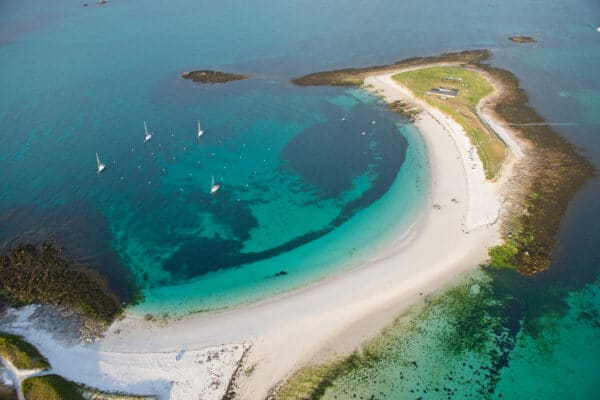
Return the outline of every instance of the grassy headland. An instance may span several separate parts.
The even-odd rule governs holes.
[[[487,179],[494,179],[501,168],[506,156],[505,145],[491,129],[481,121],[476,112],[476,107],[481,99],[492,93],[493,89],[489,82],[476,72],[458,67],[443,66],[418,69],[401,73],[393,76],[396,81],[405,86],[417,97],[436,107],[459,123],[468,135],[471,142],[477,149],[479,156],[482,161]],[[458,93],[455,97],[441,96],[427,93],[433,88],[439,87],[457,89]]]
[[[25,341],[19,336],[9,334],[0,332],[0,357],[1,357],[11,362],[17,369],[28,370],[46,369],[50,366],[48,362],[39,352],[34,346]]]

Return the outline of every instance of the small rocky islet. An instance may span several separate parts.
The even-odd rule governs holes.
[[[508,39],[513,42],[520,43],[532,43],[537,41],[532,37],[519,35],[515,35],[517,36],[510,36]]]
[[[226,83],[231,81],[244,80],[250,78],[250,75],[242,74],[230,73],[212,70],[193,70],[195,71],[185,72],[181,74],[182,78],[191,80],[196,83],[203,84]]]

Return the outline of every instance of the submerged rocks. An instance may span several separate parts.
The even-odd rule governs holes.
[[[190,79],[195,82],[202,84],[225,83],[231,81],[242,80],[246,79],[250,77],[250,75],[230,73],[223,72],[211,70],[196,70],[194,71],[181,73],[184,79]]]

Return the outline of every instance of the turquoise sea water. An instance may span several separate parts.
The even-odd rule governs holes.
[[[73,257],[103,272],[124,295],[134,282],[144,288],[147,301],[138,307],[140,312],[172,312],[221,307],[287,290],[341,269],[357,265],[389,237],[405,229],[418,212],[426,193],[428,172],[422,143],[412,128],[368,94],[342,88],[298,88],[288,83],[291,77],[326,69],[387,63],[408,57],[484,47],[493,51],[493,64],[514,71],[530,95],[532,104],[551,122],[566,123],[556,128],[600,167],[600,32],[600,5],[595,1],[465,1],[455,4],[431,0],[418,2],[337,0],[333,1],[135,1],[111,0],[107,5],[82,7],[79,2],[2,1],[0,14],[0,246],[53,238]],[[600,266],[600,202],[600,185],[596,178],[574,199],[562,225],[552,270],[530,281],[525,279],[520,292],[500,291],[496,283],[480,295],[493,303],[512,297],[531,299],[542,292],[555,294],[534,313],[526,307],[516,310],[473,308],[475,314],[486,312],[504,328],[506,320],[535,325],[540,333],[514,328],[511,345],[496,353],[449,352],[429,335],[413,335],[403,351],[430,355],[435,362],[404,365],[402,356],[385,358],[385,369],[395,381],[401,372],[417,381],[450,368],[460,369],[466,357],[486,368],[495,365],[493,386],[464,380],[461,393],[475,397],[538,398],[599,398],[593,373],[600,364],[598,325],[597,277]],[[199,86],[180,78],[180,73],[198,67],[253,74],[253,79],[222,85]],[[443,398],[434,392],[414,394],[406,387],[383,385],[377,398]],[[414,317],[426,332],[449,332],[443,315],[435,318]],[[340,385],[356,393],[375,394],[371,381]],[[533,35],[539,42],[522,46],[505,40],[512,34]],[[207,132],[199,143],[195,140],[196,121],[200,118]],[[208,196],[211,175],[223,186],[216,196]],[[102,175],[95,174],[96,151],[108,166]],[[143,144],[143,120],[155,134],[151,142]],[[492,283],[506,280],[486,276]]]

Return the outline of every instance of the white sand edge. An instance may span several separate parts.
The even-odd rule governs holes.
[[[432,173],[432,185],[428,202],[411,235],[395,242],[377,259],[362,267],[330,277],[307,287],[254,304],[223,312],[197,315],[162,325],[131,315],[113,324],[104,339],[92,345],[66,348],[46,335],[28,328],[23,315],[18,315],[23,327],[10,330],[23,334],[47,356],[56,372],[66,377],[103,389],[124,389],[142,394],[157,393],[161,399],[219,399],[242,353],[241,347],[224,346],[228,359],[219,363],[199,364],[195,361],[220,348],[206,348],[224,343],[252,343],[246,366],[257,365],[251,375],[240,380],[239,397],[252,400],[264,398],[270,388],[328,347],[343,352],[353,349],[366,339],[375,335],[401,311],[427,294],[450,282],[466,270],[477,266],[487,258],[487,248],[500,242],[498,220],[501,208],[499,183],[486,182],[482,165],[460,126],[439,111],[420,101],[391,79],[392,72],[367,77],[365,82],[389,101],[401,100],[416,105],[422,110],[415,124],[426,142]],[[515,141],[505,141],[512,149],[512,158],[521,154]],[[490,126],[498,128],[492,117],[482,112]],[[176,362],[175,357],[181,350],[187,350],[182,360]]]

